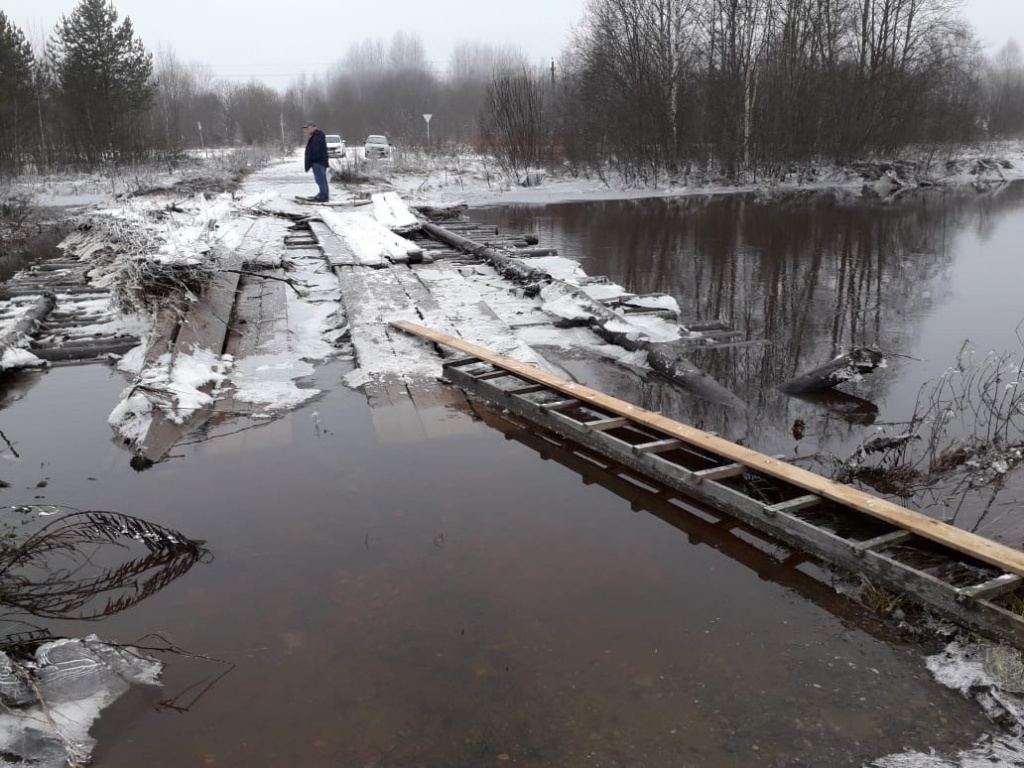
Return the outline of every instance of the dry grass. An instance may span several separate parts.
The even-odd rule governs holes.
[[[1024,461],[1024,364],[1013,355],[991,353],[977,360],[974,350],[964,344],[954,365],[935,381],[922,387],[912,416],[905,422],[892,423],[865,441],[844,461],[838,462],[837,479],[846,482],[859,481],[879,491],[912,501],[920,508],[942,508],[944,519],[953,522],[965,507],[967,496],[982,497],[980,509],[974,506],[976,528],[1004,486],[1006,477]]]
[[[866,607],[873,612],[885,617],[891,616],[904,605],[904,598],[882,587],[876,586],[866,578],[862,576],[860,589],[857,594],[857,599]]]

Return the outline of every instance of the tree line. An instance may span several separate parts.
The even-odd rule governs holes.
[[[749,170],[768,173],[816,160],[843,161],[915,146],[937,146],[1024,134],[1024,63],[1014,42],[986,60],[971,29],[958,17],[955,0],[589,0],[581,23],[556,66],[534,68],[516,48],[466,42],[455,46],[445,73],[434,72],[417,37],[398,33],[387,43],[370,39],[354,45],[326,75],[299,77],[281,91],[258,81],[224,83],[206,65],[181,63],[172,50],[149,51],[109,0],[82,0],[58,22],[48,40],[34,44],[0,10],[0,174],[57,168],[89,168],[172,154],[186,148],[297,143],[306,118],[354,143],[370,133],[385,133],[400,144],[425,144],[427,112],[433,143],[489,146],[509,172],[567,162],[576,170],[614,168],[636,180],[713,169],[730,175]]]
[[[492,93],[515,91],[520,96],[499,102],[496,146],[509,145],[507,125],[515,104],[542,97],[548,105],[528,133],[548,138],[528,154],[562,156],[574,165],[601,167],[609,162],[631,178],[656,179],[660,175],[712,170],[735,177],[740,171],[774,173],[814,161],[843,162],[915,147],[931,148],[1024,134],[1024,63],[1013,41],[991,60],[986,59],[971,27],[959,16],[957,0],[589,0],[582,23],[564,57],[561,82],[549,83],[543,74],[504,73]]]

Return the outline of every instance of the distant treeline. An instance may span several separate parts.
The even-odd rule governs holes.
[[[730,175],[749,170],[769,172],[812,161],[841,161],[918,146],[943,146],[976,140],[1024,135],[1024,63],[1014,42],[987,60],[970,28],[957,16],[955,0],[590,0],[572,43],[551,67],[531,67],[518,49],[471,43],[457,45],[444,74],[432,70],[418,37],[397,33],[388,44],[372,40],[356,45],[325,76],[301,76],[282,92],[260,82],[229,83],[216,79],[207,65],[181,63],[170,50],[151,54],[108,0],[82,0],[60,19],[48,40],[33,44],[0,10],[0,175],[58,168],[90,168],[170,155],[187,148],[299,143],[306,118],[354,143],[370,133],[384,133],[401,145],[424,145],[428,136],[423,115],[431,113],[430,140],[436,146],[470,143],[491,149],[510,173],[561,163],[600,170],[609,166],[640,180],[711,167]]]

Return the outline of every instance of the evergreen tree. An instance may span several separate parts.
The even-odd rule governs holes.
[[[111,149],[123,152],[137,148],[137,137],[133,135],[134,117],[148,108],[156,91],[152,80],[153,66],[152,57],[135,34],[129,17],[119,24],[117,10],[106,0],[82,0],[69,16],[63,16],[56,27],[52,42],[53,64],[62,100],[75,125],[80,126],[79,145],[91,161]]]
[[[30,104],[32,92],[32,76],[33,54],[30,46],[21,30],[12,24],[2,10],[0,10],[0,173],[16,171],[22,162],[24,133],[30,113]]]

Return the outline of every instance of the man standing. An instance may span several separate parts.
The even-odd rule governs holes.
[[[318,187],[318,195],[312,199],[318,202],[328,202],[329,196],[327,178],[328,158],[325,134],[319,130],[314,122],[308,121],[304,126],[308,139],[305,151],[305,169],[307,173],[311,168]]]

